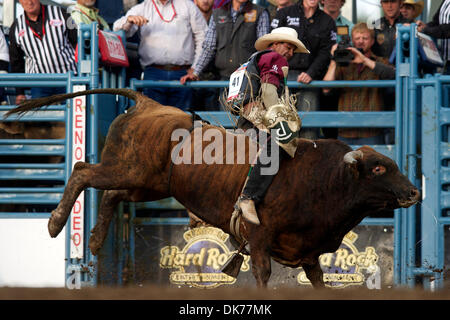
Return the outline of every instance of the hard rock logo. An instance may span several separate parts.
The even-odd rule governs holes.
[[[174,268],[179,270],[171,273],[169,279],[171,283],[189,285],[200,288],[214,288],[226,284],[232,284],[237,280],[221,272],[223,266],[235,251],[230,251],[225,243],[230,236],[221,230],[213,227],[200,227],[189,230],[184,233],[183,237],[187,243],[182,250],[175,246],[166,246],[161,249],[160,268]],[[241,271],[249,271],[249,256],[245,256]]]
[[[334,288],[343,288],[352,285],[363,285],[365,278],[361,271],[364,269],[370,273],[374,270],[380,270],[377,265],[378,257],[373,247],[366,247],[364,252],[359,252],[354,243],[359,236],[351,230],[344,238],[338,250],[333,253],[327,253],[320,256],[319,260],[324,276],[324,281],[326,286]],[[298,274],[297,279],[298,283],[303,284],[310,284],[304,271],[302,271]]]

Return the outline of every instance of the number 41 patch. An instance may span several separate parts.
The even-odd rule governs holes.
[[[230,101],[238,97],[239,93],[241,90],[242,83],[244,78],[248,63],[248,62],[239,67],[236,71],[231,74],[229,84],[229,91],[227,99],[227,101]]]

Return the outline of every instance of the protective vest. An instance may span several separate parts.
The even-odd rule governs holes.
[[[216,25],[217,43],[217,51],[215,57],[215,66],[219,71],[221,77],[227,78],[244,62],[248,60],[252,53],[256,51],[254,44],[257,39],[257,24],[260,16],[265,9],[249,2],[245,6],[242,11],[238,13],[235,23],[233,23],[231,15],[231,2],[221,8],[213,11],[213,18]]]
[[[251,56],[248,62],[239,67],[230,77],[230,83],[228,101],[231,112],[239,110],[239,115],[249,121],[256,127],[261,130],[274,133],[274,138],[277,144],[287,152],[292,157],[294,158],[298,143],[297,137],[301,127],[301,121],[294,104],[291,103],[290,99],[285,98],[283,102],[270,106],[265,106],[261,100],[255,99],[260,93],[260,71],[258,67],[258,62],[262,55],[271,51],[265,50],[256,53]],[[288,92],[284,92],[285,86],[282,80],[277,91],[279,98],[283,92],[286,96],[290,96]],[[239,90],[236,87],[240,85]]]
[[[243,77],[239,92],[237,96],[234,100],[235,104],[239,105],[244,106],[257,96],[259,95],[261,85],[260,80],[260,70],[258,66],[258,63],[261,56],[272,51],[270,50],[264,50],[255,53],[251,55],[248,61],[240,67],[241,69],[244,65],[246,69],[246,76]],[[280,80],[280,85],[277,91],[279,96],[281,95],[284,89],[284,82]],[[230,78],[230,83],[232,80]]]

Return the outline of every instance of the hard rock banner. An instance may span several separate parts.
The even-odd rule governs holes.
[[[250,256],[244,255],[244,260],[237,278],[231,277],[221,272],[224,265],[237,249],[231,244],[229,235],[219,229],[211,227],[202,227],[190,229],[186,226],[163,226],[153,225],[136,227],[135,272],[135,278],[138,283],[148,283],[172,286],[187,286],[203,289],[214,288],[220,286],[255,286],[256,282],[251,271]],[[322,254],[319,259],[324,275],[325,286],[340,289],[355,286],[362,286],[371,289],[387,288],[393,286],[393,228],[388,226],[358,226],[347,234],[336,252]],[[302,268],[294,268],[286,267],[272,260],[272,271],[268,286],[273,288],[280,287],[311,286]]]

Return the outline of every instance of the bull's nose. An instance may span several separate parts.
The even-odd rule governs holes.
[[[420,200],[420,195],[421,197],[419,190],[417,188],[413,188],[410,193],[411,197],[409,197],[413,200],[418,200],[416,201]]]

